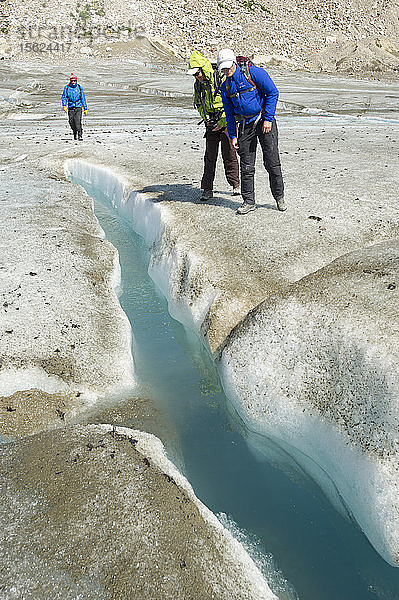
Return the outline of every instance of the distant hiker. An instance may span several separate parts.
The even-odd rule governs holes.
[[[82,110],[84,110],[84,114],[87,115],[87,105],[85,95],[82,87],[77,82],[77,76],[72,73],[69,82],[65,87],[63,91],[61,100],[63,109],[68,115],[70,126],[72,129],[75,141],[76,139],[82,142]]]
[[[265,70],[252,64],[246,57],[236,57],[233,51],[229,49],[223,49],[218,53],[217,62],[219,71],[225,75],[226,79],[221,86],[221,93],[227,121],[227,128],[233,147],[237,150],[240,157],[242,206],[238,207],[237,214],[246,214],[256,208],[254,182],[256,150],[258,140],[262,149],[264,166],[269,175],[269,181],[272,194],[280,211],[287,209],[284,197],[284,186],[278,148],[278,133],[276,121],[274,117],[279,93],[271,78]],[[241,68],[239,59],[243,59]]]
[[[201,182],[201,200],[205,201],[212,198],[217,158],[220,144],[226,179],[233,189],[233,195],[240,195],[239,169],[237,156],[226,130],[226,122],[220,90],[220,80],[216,65],[214,69],[210,61],[197,51],[193,51],[189,58],[189,68],[187,73],[195,77],[194,90],[194,103],[205,124],[205,134],[206,146],[204,158],[204,170]]]

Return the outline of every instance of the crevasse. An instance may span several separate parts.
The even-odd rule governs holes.
[[[220,374],[225,391],[252,432],[258,451],[262,452],[261,436],[268,436],[275,440],[292,455],[319,484],[337,507],[345,507],[357,522],[378,552],[392,565],[398,565],[399,531],[397,499],[399,497],[395,465],[393,461],[381,461],[355,448],[331,421],[297,400],[294,391],[288,404],[275,381],[283,376],[276,363],[274,371],[270,344],[265,344],[265,330],[270,325],[255,315],[252,322],[238,334],[234,335],[221,354],[219,364]],[[153,247],[149,273],[167,299],[170,312],[177,320],[196,331],[206,345],[201,329],[209,309],[219,292],[203,278],[198,286],[198,258],[188,255],[174,238],[170,212],[167,206],[152,202],[148,196],[132,191],[128,181],[107,168],[81,160],[68,160],[65,164],[65,175],[75,177],[101,189],[118,212],[130,221],[133,227]],[[195,294],[189,284],[196,280]]]

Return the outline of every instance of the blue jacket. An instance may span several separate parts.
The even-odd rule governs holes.
[[[68,108],[82,108],[87,111],[87,105],[84,92],[81,86],[78,84],[73,85],[70,83],[65,86],[62,95],[62,106],[68,106]]]
[[[279,93],[273,81],[265,70],[256,66],[250,66],[249,69],[251,77],[257,88],[253,90],[241,93],[244,90],[253,87],[238,65],[233,75],[228,78],[230,90],[232,98],[228,95],[226,88],[226,81],[221,86],[221,93],[227,121],[227,128],[230,138],[237,137],[236,123],[234,115],[240,115],[245,117],[245,123],[249,123],[256,119],[264,106],[264,120],[272,123],[275,113]],[[236,96],[233,95],[237,92],[241,92]]]

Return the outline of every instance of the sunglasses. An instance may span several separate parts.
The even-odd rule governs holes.
[[[196,73],[193,74],[193,77],[196,77],[201,75],[202,71],[200,68]]]

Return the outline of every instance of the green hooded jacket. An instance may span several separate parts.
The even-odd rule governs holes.
[[[202,69],[205,78],[204,82],[195,81],[194,88],[194,104],[203,119],[208,120],[210,114],[212,118],[217,118],[218,125],[223,128],[226,127],[226,121],[220,89],[216,91],[214,72],[211,62],[198,51],[193,51],[189,58],[189,69],[197,67]]]

